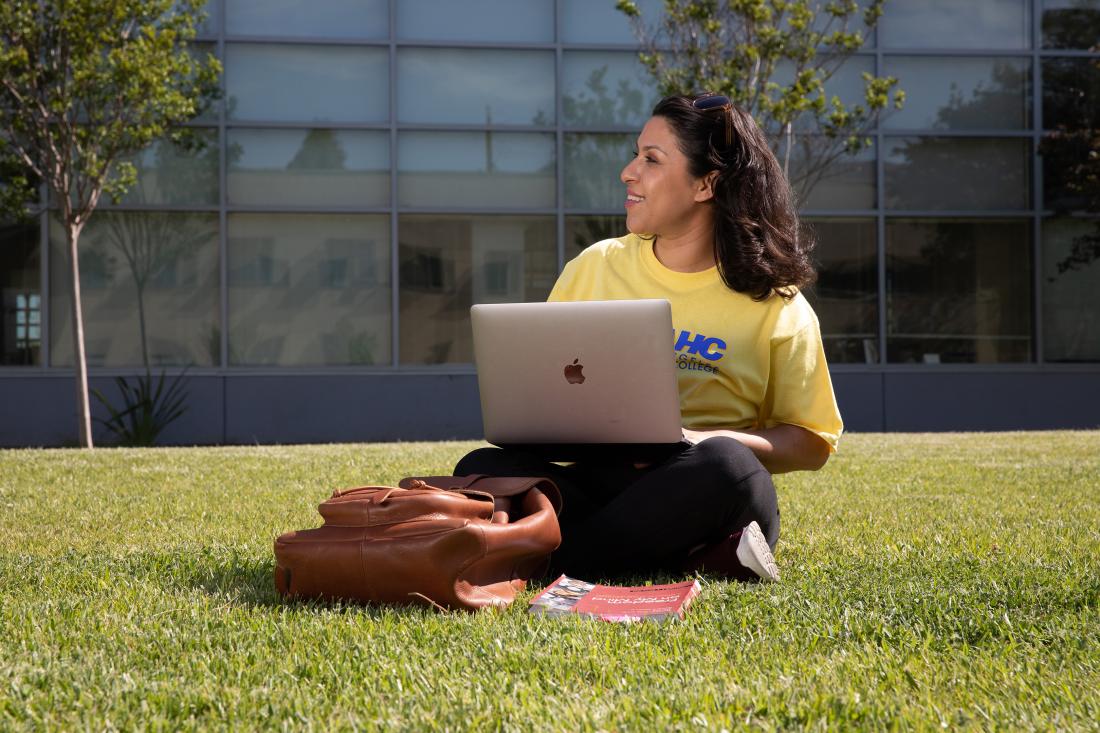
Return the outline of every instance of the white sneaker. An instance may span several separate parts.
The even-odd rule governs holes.
[[[751,570],[764,581],[779,581],[779,571],[772,552],[761,529],[756,521],[753,521],[743,529],[736,551],[737,558],[743,566]]]

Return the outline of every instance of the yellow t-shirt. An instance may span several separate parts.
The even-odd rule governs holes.
[[[549,301],[604,300],[663,298],[671,303],[681,410],[685,427],[696,430],[766,428],[782,423],[801,426],[823,437],[834,452],[843,428],[826,363],[817,316],[800,292],[788,302],[776,295],[760,303],[727,287],[716,269],[684,274],[664,267],[654,255],[651,242],[631,234],[595,243],[566,265],[549,296]]]

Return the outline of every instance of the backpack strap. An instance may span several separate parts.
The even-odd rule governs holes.
[[[554,508],[555,514],[561,514],[562,500],[560,491],[554,482],[544,477],[495,477],[477,474],[463,476],[445,476],[405,477],[398,483],[399,487],[407,489],[432,487],[447,490],[471,490],[487,493],[496,498],[509,498],[523,494],[536,487],[548,498]]]

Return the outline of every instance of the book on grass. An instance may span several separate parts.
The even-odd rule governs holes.
[[[648,620],[660,621],[683,618],[685,612],[700,590],[699,582],[695,580],[672,584],[639,586],[631,587],[598,585],[562,575],[530,601],[529,612],[555,616],[569,614],[578,614],[608,621],[629,622]]]

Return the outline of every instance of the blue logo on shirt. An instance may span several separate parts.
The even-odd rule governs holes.
[[[708,337],[702,334],[693,334],[689,331],[680,331],[675,343],[675,351],[680,352],[686,349],[688,354],[697,355],[709,361],[717,361],[722,358],[727,347],[726,341],[716,338]]]

